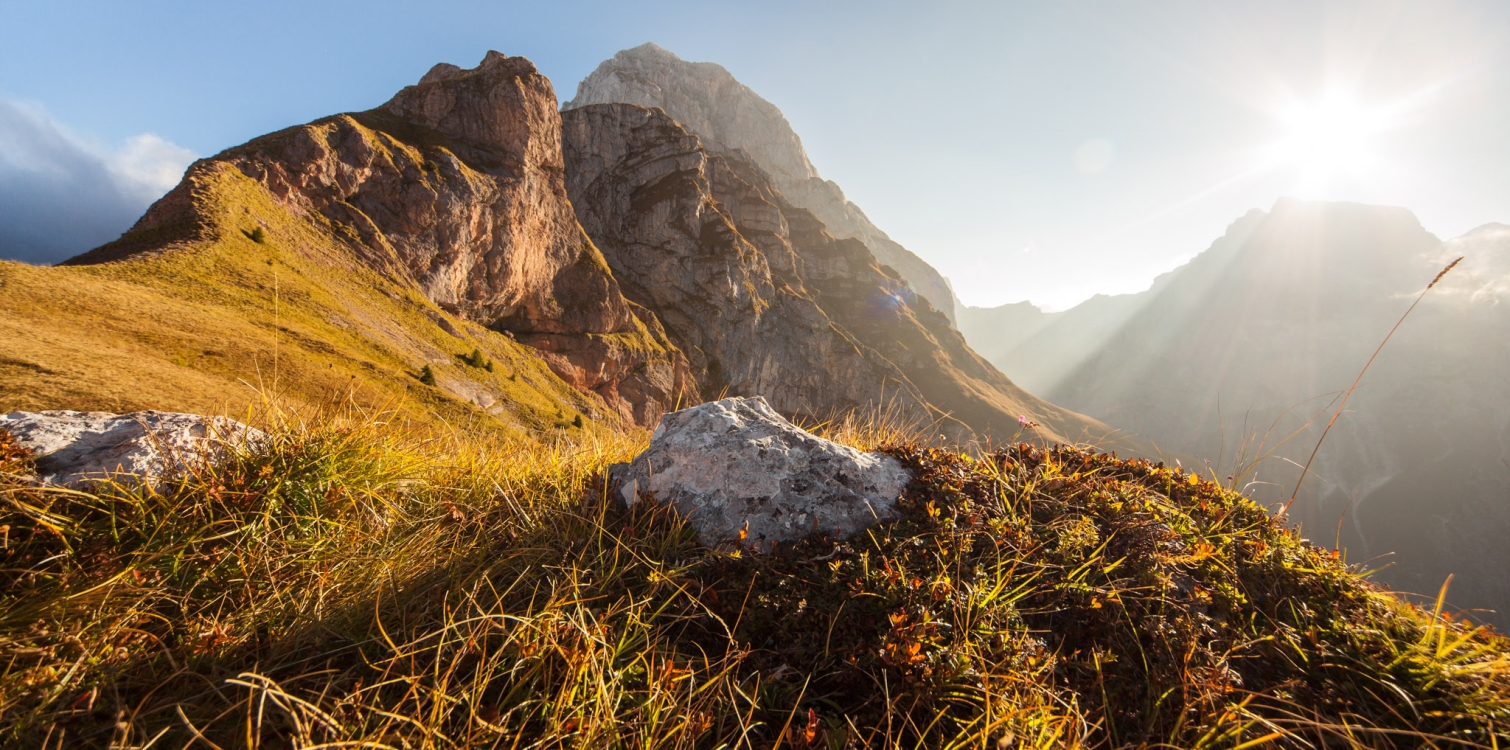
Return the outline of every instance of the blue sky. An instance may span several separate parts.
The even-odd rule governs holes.
[[[881,228],[941,269],[966,303],[984,305],[1027,299],[1061,308],[1093,293],[1133,291],[1206,246],[1243,212],[1286,195],[1404,205],[1444,238],[1492,221],[1510,219],[1510,2],[1187,2],[1171,1],[905,3],[549,2],[19,2],[0,0],[0,257],[27,242],[52,241],[35,256],[80,251],[123,230],[191,155],[207,155],[267,132],[337,112],[375,107],[441,60],[470,67],[489,49],[530,57],[568,99],[580,79],[617,50],[652,40],[687,59],[717,61],[785,111],[823,175],[838,182]]]

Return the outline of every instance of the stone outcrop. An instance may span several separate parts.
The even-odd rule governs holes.
[[[261,432],[228,418],[153,411],[121,415],[102,412],[57,411],[16,412],[0,415],[0,429],[11,434],[20,446],[33,455],[38,481],[44,484],[83,489],[109,479],[128,486],[144,483],[154,487],[224,456],[227,447],[248,447],[265,438]]]
[[[654,312],[686,356],[704,397],[762,395],[781,413],[820,418],[883,402],[916,424],[938,422],[943,432],[1014,435],[1022,414],[1044,425],[1044,439],[1100,438],[1110,430],[1023,392],[969,349],[948,320],[856,239],[835,239],[812,213],[789,203],[761,168],[739,152],[708,152],[700,139],[663,112],[627,104],[603,104],[567,110],[563,115],[568,190],[582,225],[601,249],[627,297]]]
[[[346,245],[368,265],[410,280],[441,308],[514,336],[540,350],[555,372],[573,385],[597,392],[624,417],[648,426],[665,409],[689,396],[685,362],[623,296],[602,257],[578,225],[566,195],[556,99],[550,82],[526,59],[490,52],[478,67],[468,70],[443,63],[376,110],[335,116],[265,136],[193,165],[181,185],[151,208],[128,236],[138,237],[204,223],[196,187],[207,172],[230,167],[257,181],[278,200]],[[110,261],[140,250],[130,243],[115,243],[71,260],[71,264]]]
[[[763,398],[728,398],[664,415],[653,436],[651,446],[615,475],[621,497],[631,505],[645,496],[675,507],[697,531],[703,544],[739,543],[761,551],[776,542],[797,540],[818,532],[844,538],[894,515],[896,503],[911,477],[897,459],[879,454],[868,454],[810,434],[780,417]]]
[[[879,230],[856,205],[846,199],[838,184],[822,178],[807,157],[800,140],[778,108],[735,79],[727,70],[718,64],[688,62],[652,43],[619,52],[603,63],[578,86],[576,96],[563,107],[567,109],[618,102],[662,109],[689,131],[700,136],[709,152],[742,151],[769,176],[774,187],[794,205],[811,211],[835,237],[859,239],[881,263],[895,268],[910,286],[953,321],[954,309],[953,293],[944,278],[927,263]]]

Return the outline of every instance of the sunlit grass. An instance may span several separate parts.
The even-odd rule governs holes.
[[[885,447],[917,473],[898,520],[846,541],[815,538],[760,555],[703,549],[678,519],[648,503],[621,509],[600,484],[604,468],[641,450],[647,434],[582,434],[556,441],[441,434],[350,407],[303,415],[274,411],[257,420],[270,440],[158,491],[117,486],[84,493],[33,488],[21,479],[26,457],[0,442],[5,562],[0,597],[0,741],[21,746],[210,747],[1114,747],[1127,745],[1345,747],[1494,746],[1510,716],[1510,652],[1500,636],[1406,604],[1350,572],[1331,551],[1304,543],[1246,498],[1178,470],[1076,450],[1019,446],[972,458],[948,450],[900,446],[914,428],[877,415],[823,424],[822,431],[863,447]]]

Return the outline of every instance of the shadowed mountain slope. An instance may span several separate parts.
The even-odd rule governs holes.
[[[1249,215],[1208,251],[1128,301],[1131,312],[1118,322],[1083,314],[1086,325],[1073,336],[1062,329],[1076,319],[1043,328],[1029,342],[1056,334],[1064,347],[1017,345],[1004,367],[1054,373],[1041,392],[1056,402],[1150,438],[1167,451],[1206,458],[1221,479],[1233,474],[1266,504],[1287,499],[1334,403],[1417,294],[1452,257],[1467,257],[1424,300],[1379,356],[1316,458],[1300,501],[1290,512],[1318,540],[1340,539],[1352,560],[1390,566],[1378,576],[1398,588],[1433,596],[1449,574],[1456,576],[1448,600],[1457,606],[1495,609],[1503,625],[1510,601],[1510,415],[1510,285],[1510,228],[1492,224],[1452,241],[1440,242],[1402,208],[1282,200],[1267,214]],[[1236,471],[1255,454],[1243,441],[1268,434],[1266,450],[1298,430],[1298,434],[1248,475]]]

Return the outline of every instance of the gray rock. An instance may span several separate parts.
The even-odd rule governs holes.
[[[12,434],[20,445],[36,456],[37,479],[43,484],[83,488],[110,478],[131,486],[144,482],[152,486],[221,456],[228,445],[246,445],[265,439],[262,432],[225,417],[151,411],[120,415],[102,412],[55,411],[33,412],[16,411],[0,416],[0,429]]]
[[[660,109],[702,139],[710,152],[743,151],[774,180],[775,187],[796,205],[812,212],[838,238],[857,238],[883,263],[896,268],[914,289],[953,321],[955,297],[948,283],[938,271],[876,227],[857,205],[849,201],[836,183],[822,178],[810,161],[800,140],[780,110],[736,79],[720,64],[686,61],[653,43],[622,51],[598,66],[578,87],[575,97],[562,106],[566,110],[607,103],[625,103]]]
[[[911,477],[898,460],[879,454],[862,452],[810,434],[787,421],[759,397],[735,397],[663,415],[650,446],[626,468],[612,473],[624,501],[632,505],[646,496],[675,507],[698,532],[701,542],[711,545],[736,542],[758,549],[769,548],[772,542],[796,540],[818,532],[848,536],[895,515],[896,503]]]

